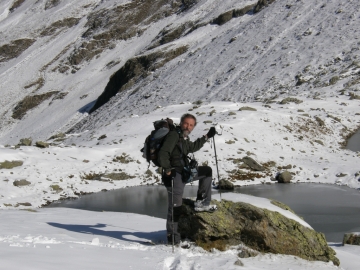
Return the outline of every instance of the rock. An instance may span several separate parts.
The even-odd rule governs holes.
[[[256,171],[264,171],[265,169],[264,167],[255,161],[255,160],[248,156],[245,157],[241,160],[253,170]]]
[[[35,143],[36,147],[41,148],[49,148],[49,143],[44,142],[40,141],[38,141]]]
[[[229,21],[233,18],[233,11],[231,10],[229,11],[228,11],[220,15],[215,19],[211,22],[214,24],[222,25]]]
[[[292,176],[290,172],[286,171],[285,171],[281,173],[279,173],[276,177],[276,178],[278,181],[278,183],[290,183],[291,179],[292,181]]]
[[[107,136],[108,135],[104,134],[102,135],[97,139],[100,140],[107,138]]]
[[[18,160],[10,161],[5,160],[4,162],[0,162],[0,169],[12,169],[16,167],[22,166],[23,165],[23,161]]]
[[[28,202],[24,202],[26,203],[18,203],[19,205],[24,206],[32,206],[32,204]]]
[[[50,137],[49,140],[59,140],[64,139],[66,138],[66,134],[61,132],[59,133],[58,133]]]
[[[268,5],[276,1],[274,0],[259,0],[255,6],[253,12],[256,13],[260,12],[263,8],[268,7]]]
[[[27,186],[31,184],[32,183],[24,179],[20,180],[15,180],[13,183],[14,186],[18,187]]]
[[[61,192],[62,191],[64,190],[58,185],[51,185],[50,188],[57,193]]]
[[[334,76],[329,80],[329,84],[332,85],[336,84],[339,80],[340,79],[339,76]]]
[[[347,244],[352,245],[360,245],[360,233],[356,233],[352,232],[354,233],[348,233],[344,235],[343,241],[343,245]]]
[[[234,190],[234,184],[231,182],[227,180],[223,180],[223,179],[219,181],[219,183],[218,188],[222,190]]]
[[[339,261],[335,256],[335,252],[327,244],[324,234],[317,232],[310,228],[304,226],[292,219],[286,217],[277,212],[259,208],[247,203],[227,201],[223,199],[221,202],[213,200],[211,203],[217,205],[218,210],[212,213],[202,212],[195,212],[193,209],[193,201],[189,199],[184,198],[179,221],[179,231],[182,238],[187,238],[206,250],[210,250],[214,248],[221,250],[226,250],[228,246],[246,245],[247,247],[260,252],[267,253],[293,255],[312,261],[318,260],[326,262],[333,261],[334,265],[339,265]]]
[[[30,138],[22,138],[24,139],[20,139],[20,141],[18,145],[19,146],[31,146],[32,144],[32,139]]]
[[[279,103],[282,104],[287,104],[292,103],[299,104],[303,102],[304,101],[295,98],[289,97],[288,97],[284,99]]]
[[[320,140],[315,140],[314,142],[324,146],[324,143]]]
[[[239,107],[239,111],[243,111],[245,110],[252,111],[257,111],[257,109],[251,107],[245,106],[240,108]]]

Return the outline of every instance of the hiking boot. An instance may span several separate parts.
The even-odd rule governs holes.
[[[213,211],[217,210],[217,206],[215,205],[206,205],[205,206],[204,201],[197,200],[199,201],[194,202],[194,210],[198,212],[215,212]]]
[[[175,233],[174,236],[174,245],[179,245],[180,243],[180,235]],[[167,241],[168,245],[172,245],[173,237],[172,239],[172,234],[167,234]]]

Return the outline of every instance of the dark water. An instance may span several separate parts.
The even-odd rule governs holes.
[[[360,151],[360,128],[347,142],[346,148],[353,151]]]
[[[360,192],[357,190],[339,186],[332,185],[312,184],[273,184],[271,185],[262,185],[242,187],[235,190],[241,197],[241,193],[277,200],[289,205],[294,211],[313,227],[316,231],[323,232],[326,236],[327,241],[332,242],[341,242],[344,234],[348,232],[360,232]],[[64,207],[81,209],[95,211],[108,211],[137,213],[162,218],[166,218],[167,206],[167,192],[165,188],[161,186],[143,186],[128,188],[82,196],[80,199],[63,201],[59,203],[53,203],[48,207]],[[197,186],[187,186],[185,189],[184,197],[196,197]]]

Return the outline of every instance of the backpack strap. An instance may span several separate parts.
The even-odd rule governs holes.
[[[181,174],[184,168],[184,167],[188,167],[189,165],[188,157],[184,155],[183,147],[183,143],[184,139],[181,135],[180,137],[181,131],[177,126],[176,129],[175,129],[179,135],[179,139],[176,145],[180,153],[180,156],[176,156],[171,158],[171,161],[175,160],[179,160],[182,165],[182,167],[176,167],[177,171]]]

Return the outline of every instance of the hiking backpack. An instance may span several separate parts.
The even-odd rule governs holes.
[[[144,146],[140,151],[143,153],[143,157],[150,163],[150,160],[156,166],[160,167],[160,164],[158,162],[158,153],[161,147],[166,136],[169,132],[171,130],[175,130],[175,126],[172,119],[167,118],[165,119],[158,120],[153,123],[155,129],[151,131],[150,135],[148,135],[145,141]]]

